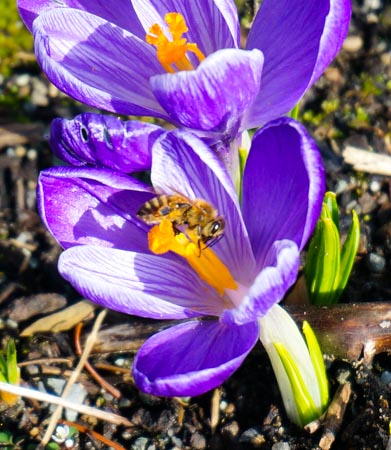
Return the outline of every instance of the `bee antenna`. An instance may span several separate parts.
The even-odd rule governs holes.
[[[218,243],[224,236],[224,234],[222,234],[212,239],[206,244],[206,248],[211,247]]]

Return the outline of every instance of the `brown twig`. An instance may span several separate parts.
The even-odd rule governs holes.
[[[110,448],[112,448],[116,450],[126,450],[126,449],[117,443],[107,438],[101,434],[95,431],[90,429],[86,426],[82,425],[69,421],[65,420],[61,420],[60,422],[76,429],[81,433],[83,433],[89,435],[98,440]]]
[[[101,377],[90,364],[86,359],[84,367],[97,382],[107,391],[115,398],[117,399],[121,398],[121,392]],[[75,336],[74,334],[75,341],[75,345],[76,353],[80,356],[82,352],[80,341],[80,337],[83,324],[79,323],[75,328]]]

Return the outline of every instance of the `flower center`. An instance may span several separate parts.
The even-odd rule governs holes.
[[[146,36],[146,42],[157,47],[157,58],[167,72],[172,73],[183,70],[194,70],[194,67],[186,52],[191,52],[197,57],[200,63],[205,58],[204,54],[200,51],[195,43],[188,43],[186,38],[181,36],[189,30],[184,19],[180,13],[172,12],[166,14],[164,18],[172,37],[172,41],[168,39],[161,28],[158,24],[153,24]]]
[[[229,270],[213,251],[202,242],[200,250],[198,243],[191,241],[185,234],[181,233],[176,234],[171,222],[167,219],[163,219],[160,224],[156,225],[149,231],[148,238],[149,247],[152,252],[156,254],[162,254],[171,251],[185,258],[189,264],[201,278],[211,286],[217,290],[220,295],[223,295],[226,289],[237,290],[238,287]]]

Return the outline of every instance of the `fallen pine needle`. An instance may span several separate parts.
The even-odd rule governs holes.
[[[20,396],[54,404],[60,405],[64,408],[68,408],[76,411],[81,414],[85,414],[117,425],[133,426],[132,422],[121,416],[98,409],[81,404],[78,404],[57,396],[42,392],[32,389],[6,383],[0,381],[0,391],[5,391]]]
[[[73,385],[77,380],[83,369],[94,344],[99,329],[107,313],[107,309],[103,309],[98,315],[96,319],[90,334],[87,339],[85,347],[83,353],[80,358],[79,362],[76,367],[69,379],[62,393],[62,397],[66,397],[69,393]],[[55,429],[58,421],[62,414],[63,409],[62,405],[58,405],[56,409],[52,415],[44,436],[41,442],[41,445],[44,446],[48,444]]]

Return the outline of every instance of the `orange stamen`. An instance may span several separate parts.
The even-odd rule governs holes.
[[[188,30],[185,20],[180,13],[172,12],[165,15],[165,21],[172,36],[172,40],[168,39],[161,28],[158,24],[153,24],[146,36],[146,42],[157,47],[157,58],[167,72],[173,73],[177,70],[194,70],[193,64],[185,53],[189,52],[193,53],[201,63],[205,56],[195,43],[188,43],[186,38],[182,37]]]
[[[167,219],[163,219],[160,224],[155,226],[149,231],[148,238],[149,247],[152,252],[156,254],[162,254],[171,251],[183,257],[201,278],[211,286],[217,290],[220,295],[223,295],[226,289],[237,290],[238,287],[229,270],[221,260],[216,255],[211,248],[204,246],[200,249],[197,243],[190,240],[182,233],[175,233],[172,223]]]

